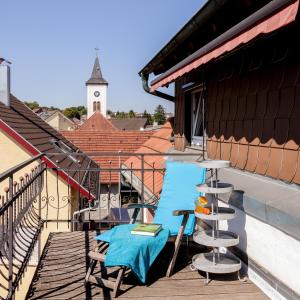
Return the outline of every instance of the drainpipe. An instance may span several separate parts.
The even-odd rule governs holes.
[[[175,97],[159,91],[150,91],[150,89],[148,83],[149,78],[149,74],[145,74],[141,73],[140,74],[142,81],[142,83],[144,91],[152,95],[157,96],[163,98],[172,102],[175,102]]]

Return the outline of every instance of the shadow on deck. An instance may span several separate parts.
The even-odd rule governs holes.
[[[119,298],[156,300],[161,299],[167,300],[186,299],[268,299],[251,281],[243,283],[237,280],[236,275],[210,276],[214,279],[205,287],[203,274],[191,271],[189,265],[192,255],[202,250],[191,243],[188,254],[184,245],[181,248],[175,268],[175,274],[170,278],[165,277],[169,258],[170,244],[165,248],[148,273],[148,279],[147,286],[141,286],[133,275],[129,273],[124,280]],[[90,284],[86,285],[84,283],[85,274],[89,263],[87,255],[90,249],[95,232],[75,232],[71,233],[60,233],[52,234],[49,239],[47,244],[36,275],[33,280],[27,299],[112,299],[110,291]],[[115,271],[111,268],[110,272]]]

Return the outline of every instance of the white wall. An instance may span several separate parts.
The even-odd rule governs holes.
[[[101,105],[101,112],[106,118],[107,104],[107,87],[109,86],[102,84],[104,85],[92,84],[88,84],[87,87],[87,109],[88,111],[87,116],[88,118],[94,113],[93,108],[93,102],[96,101],[100,101]],[[99,97],[95,97],[94,94],[95,91],[99,91],[100,92],[100,96]]]
[[[236,210],[237,217],[232,220],[220,222],[220,229],[225,230],[229,230],[238,234],[240,241],[238,247],[247,254],[249,258],[268,271],[276,278],[296,292],[300,294],[300,242],[281,231],[265,223],[246,214],[242,211],[223,202],[219,201],[219,206],[231,207]]]

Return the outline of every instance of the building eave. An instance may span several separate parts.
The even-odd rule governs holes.
[[[85,197],[94,199],[96,197],[95,196],[91,194],[88,190],[76,181],[71,177],[64,171],[60,169],[59,168],[55,163],[46,156],[42,156],[42,161],[46,164],[48,168],[55,169],[57,169],[57,173],[59,176],[61,178],[70,185],[77,190]],[[25,139],[18,133],[1,119],[0,120],[0,129],[8,135],[18,144],[32,155],[35,156],[42,153],[35,147]]]

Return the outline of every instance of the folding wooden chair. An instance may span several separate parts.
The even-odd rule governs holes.
[[[192,237],[195,226],[194,207],[194,201],[199,194],[196,190],[196,184],[203,183],[205,179],[205,170],[194,163],[188,163],[172,161],[167,161],[163,187],[160,199],[157,206],[146,204],[132,204],[127,207],[134,210],[130,223],[135,223],[140,210],[143,208],[151,209],[156,211],[153,223],[162,224],[163,228],[168,228],[170,233],[168,241],[176,242],[166,274],[169,278],[172,275],[178,253],[183,236]],[[114,281],[103,278],[103,276],[97,276],[92,274],[98,261],[102,268],[105,261],[105,254],[109,245],[109,238],[104,239],[105,244],[96,245],[94,250],[89,253],[91,263],[86,275],[86,282],[94,283],[113,290],[113,297],[116,297],[126,269],[125,267],[120,267],[117,277]]]

